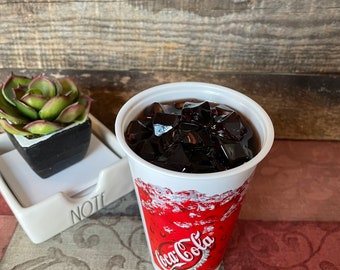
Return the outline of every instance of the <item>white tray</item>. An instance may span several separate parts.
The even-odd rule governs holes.
[[[0,187],[1,193],[22,227],[33,243],[41,243],[93,214],[102,208],[133,190],[133,184],[128,164],[124,154],[116,140],[114,134],[95,118],[91,114],[92,126],[92,135],[89,153],[83,160],[59,173],[55,177],[55,184],[49,179],[34,179],[35,175],[26,164],[17,165],[21,158],[13,147],[6,134],[0,134],[0,155],[5,154],[0,159],[1,164]],[[95,175],[86,180],[81,181],[86,173],[80,174],[85,168],[92,171],[87,175]],[[74,181],[73,185],[64,180],[65,176]],[[44,181],[38,186],[36,181]],[[92,166],[94,160],[100,161]],[[62,178],[58,183],[58,177]]]

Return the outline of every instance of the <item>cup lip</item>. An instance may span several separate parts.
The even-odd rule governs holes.
[[[200,180],[205,180],[208,178],[217,178],[236,175],[254,168],[263,160],[270,150],[274,141],[274,128],[271,119],[263,108],[254,100],[242,93],[227,87],[215,84],[203,82],[188,81],[186,82],[178,82],[166,83],[154,86],[138,93],[132,97],[122,106],[117,115],[115,125],[115,131],[118,142],[127,156],[136,162],[141,163],[149,169],[170,176],[178,178],[190,178],[194,177],[195,181]],[[245,103],[251,104],[255,108],[257,113],[263,121],[266,131],[261,149],[255,157],[241,165],[234,168],[223,171],[207,173],[187,173],[169,170],[155,165],[145,160],[136,154],[128,145],[125,141],[124,134],[125,131],[122,126],[125,115],[129,113],[130,110],[136,108],[137,104],[138,103],[145,98],[147,98],[151,95],[156,95],[156,97],[164,95],[164,91],[171,88],[171,91],[177,91],[176,88],[191,87],[196,87],[194,86],[210,90],[226,91],[230,94],[239,98]],[[143,110],[145,108],[139,108],[139,111]],[[179,99],[174,96],[173,100]]]

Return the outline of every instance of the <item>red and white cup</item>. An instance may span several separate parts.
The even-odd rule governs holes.
[[[154,268],[163,270],[174,269],[217,269],[221,263],[226,250],[227,244],[239,214],[246,191],[257,164],[268,154],[274,139],[274,131],[272,123],[268,115],[258,104],[248,97],[236,91],[218,85],[194,82],[181,82],[160,85],[141,92],[126,102],[119,112],[116,121],[115,130],[117,138],[128,159],[133,179],[148,245]],[[163,102],[190,99],[206,100],[213,103],[225,104],[231,107],[247,118],[256,130],[260,138],[261,148],[258,154],[249,161],[238,167],[220,172],[198,174],[177,172],[158,167],[146,161],[133,152],[124,139],[124,133],[130,121],[136,119],[143,109],[154,102]]]

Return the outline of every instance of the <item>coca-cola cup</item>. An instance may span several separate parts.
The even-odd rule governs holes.
[[[243,200],[257,164],[266,156],[272,145],[274,137],[274,131],[272,123],[268,115],[258,104],[248,97],[232,89],[212,84],[193,82],[180,82],[160,85],[141,92],[126,102],[119,112],[116,119],[115,130],[117,138],[128,159],[149,249],[154,268],[163,270],[174,269],[217,269],[222,262],[230,236],[239,214]],[[188,100],[197,99],[230,106],[249,120],[259,136],[260,144],[260,150],[252,159],[237,167],[224,171],[209,173],[189,173],[173,171],[159,167],[141,158],[130,148],[125,139],[124,134],[130,122],[138,117],[145,107],[155,102],[166,102],[176,100]]]

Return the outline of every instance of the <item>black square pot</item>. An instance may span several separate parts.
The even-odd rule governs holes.
[[[11,141],[15,147],[32,169],[34,171],[42,178],[46,178],[53,175],[70,166],[78,162],[84,158],[87,152],[90,143],[91,135],[91,120],[89,119],[83,123],[54,134],[48,139],[40,141],[33,145],[28,147],[22,147],[13,135],[9,134],[8,135]]]

